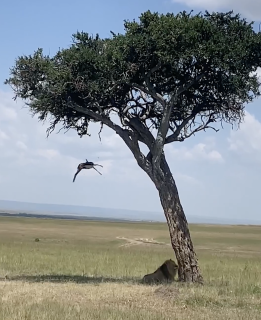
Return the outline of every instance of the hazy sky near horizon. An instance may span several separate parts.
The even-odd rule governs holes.
[[[104,129],[101,143],[98,138],[99,126],[91,126],[92,137],[83,137],[81,140],[73,130],[67,133],[52,134],[47,140],[45,131],[47,127],[31,116],[21,101],[13,102],[11,89],[2,83],[9,75],[9,70],[18,56],[33,53],[38,47],[42,47],[45,53],[55,54],[59,47],[68,47],[71,43],[71,35],[78,30],[100,35],[106,37],[110,36],[110,30],[123,33],[123,20],[138,18],[141,12],[148,10],[164,13],[169,12],[209,10],[227,11],[232,9],[248,19],[256,21],[255,28],[261,21],[261,2],[250,0],[210,0],[134,0],[130,2],[120,0],[104,1],[91,1],[77,0],[73,1],[49,0],[42,2],[27,0],[14,0],[1,3],[0,20],[0,33],[2,46],[0,52],[0,188],[1,192],[0,199],[44,203],[68,204],[131,209],[150,211],[162,211],[156,189],[144,172],[138,167],[124,143],[110,129]],[[216,133],[211,131],[200,133],[184,142],[167,146],[166,151],[168,160],[178,187],[183,207],[188,215],[231,218],[245,218],[261,220],[260,209],[261,205],[260,188],[261,166],[261,98],[248,106],[245,121],[237,131],[228,126]],[[78,164],[86,159],[103,164],[102,176],[93,170],[87,170],[79,174],[75,183],[71,183]]]

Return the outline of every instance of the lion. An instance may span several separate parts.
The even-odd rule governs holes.
[[[174,281],[174,279],[177,273],[178,269],[178,265],[171,259],[170,259],[168,260],[167,260],[153,273],[145,275],[142,280],[143,283],[151,284],[153,283],[170,282]]]

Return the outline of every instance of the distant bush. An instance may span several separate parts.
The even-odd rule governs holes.
[[[41,240],[39,238],[35,238],[35,242],[39,242]]]

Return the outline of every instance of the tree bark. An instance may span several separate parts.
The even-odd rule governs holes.
[[[203,283],[203,279],[198,264],[198,260],[194,249],[189,230],[188,225],[180,200],[177,188],[172,174],[163,154],[162,153],[160,168],[154,168],[150,176],[151,179],[154,183],[159,193],[160,200],[162,205],[169,229],[171,242],[178,264],[179,269],[178,271],[179,281],[188,282],[194,282]]]

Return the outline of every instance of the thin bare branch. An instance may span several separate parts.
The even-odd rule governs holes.
[[[165,143],[166,144],[176,141],[183,141],[188,138],[195,134],[197,132],[208,129],[208,128],[218,132],[219,130],[211,126],[209,126],[210,123],[214,121],[212,117],[214,116],[214,113],[210,113],[210,114],[206,116],[204,115],[201,116],[201,123],[203,123],[196,128],[197,129],[192,130],[192,125],[195,126],[195,114],[193,113],[183,121],[182,122],[178,127],[176,124],[176,129],[173,134],[170,135],[166,138]],[[182,130],[184,130],[184,132],[181,137],[180,135]],[[208,118],[207,122],[206,119],[204,122],[204,117],[208,117]],[[187,134],[187,129],[190,129],[190,133]],[[189,121],[191,121],[190,125]]]
[[[72,109],[75,110],[80,113],[83,114],[87,115],[93,119],[93,120],[102,122],[112,129],[118,134],[123,130],[121,127],[111,121],[109,117],[106,117],[106,116],[92,111],[86,108],[81,107],[77,105],[72,102],[70,97],[69,97],[67,102],[67,106]]]
[[[128,105],[123,109],[124,110],[122,111],[124,115],[126,113],[135,106],[132,105]]]
[[[100,129],[98,134],[99,138],[100,142],[101,140],[101,134],[103,127],[103,122],[101,122],[101,124]]]
[[[190,116],[183,120],[181,124],[180,125],[176,125],[176,129],[173,134],[169,135],[165,140],[165,144],[172,143],[170,142],[178,141],[178,138],[182,129],[189,123],[189,121],[193,119],[194,117],[194,115],[190,115]]]
[[[202,130],[211,129],[215,131],[216,132],[220,131],[218,130],[220,129],[217,129],[211,126],[206,125],[202,125],[200,126],[194,130],[192,131],[188,134],[186,134],[176,140],[177,141],[181,142],[195,134],[195,133],[200,131]]]
[[[165,106],[166,103],[163,97],[159,94],[153,90],[150,89],[135,83],[134,85],[133,83],[133,87],[137,90],[140,90],[149,95],[152,97],[162,105]]]

